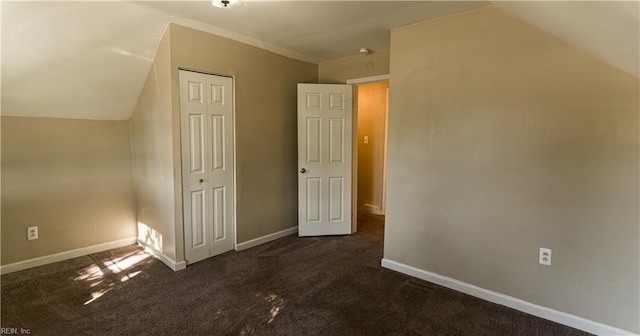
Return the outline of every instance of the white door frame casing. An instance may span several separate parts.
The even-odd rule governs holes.
[[[224,188],[213,188],[216,189],[226,189],[229,194],[224,197],[229,204],[224,204],[225,235],[229,242],[224,244],[224,251],[220,251],[220,246],[215,246],[214,242],[216,241],[215,230],[210,233],[213,238],[208,249],[210,252],[210,257],[237,248],[237,229],[236,206],[237,183],[236,178],[236,163],[237,157],[235,124],[236,126],[235,114],[235,78],[232,76],[212,73],[196,70],[182,68],[180,67],[178,72],[181,77],[202,75],[205,82],[206,89],[202,93],[205,100],[213,93],[205,91],[212,89],[207,78],[228,83],[223,85],[231,90],[230,94],[224,97],[231,104],[230,109],[227,114],[230,118],[229,122],[222,122],[224,133],[229,133],[224,140],[222,145],[225,151],[230,152],[230,155],[223,153],[224,159],[229,167],[228,172],[224,174],[228,177],[218,176],[215,180],[212,175],[211,182],[207,178],[209,175],[204,176],[206,188],[210,188],[224,180]],[[189,192],[190,186],[187,182],[189,171],[187,165],[185,151],[190,144],[184,142],[185,132],[190,125],[185,122],[188,117],[185,113],[189,113],[183,105],[183,90],[186,92],[181,79],[180,82],[180,119],[180,156],[182,172],[181,180],[182,188],[182,208],[184,251],[185,260],[190,263],[195,262],[188,258],[188,238],[187,234],[191,231],[186,227],[190,222],[190,217],[187,221],[187,212],[191,211],[185,199],[186,196]],[[212,150],[213,142],[213,138],[208,138],[205,134],[206,142],[204,150]],[[207,125],[204,129],[206,130],[208,126],[214,127],[214,120],[204,119],[206,123],[212,125]],[[213,166],[214,162],[213,157],[209,157],[207,162]],[[213,202],[214,199],[212,194],[211,199],[206,202]],[[224,141],[232,142],[229,144],[224,144]],[[206,113],[212,114],[209,110],[206,110]],[[213,152],[206,154],[214,156]],[[216,228],[210,228],[212,231]],[[227,170],[226,166],[223,170]]]
[[[350,79],[346,79],[346,84],[356,85],[359,84],[368,84],[372,83],[389,81],[390,79],[390,75],[388,74],[382,74],[384,75],[380,75]]]

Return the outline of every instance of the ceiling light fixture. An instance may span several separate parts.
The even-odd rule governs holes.
[[[236,7],[240,2],[240,0],[212,0],[212,5],[219,8],[223,8]]]

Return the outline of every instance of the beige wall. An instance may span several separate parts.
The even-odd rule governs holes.
[[[358,148],[358,193],[357,197],[358,209],[362,210],[366,204],[375,207],[382,212],[382,208],[384,169],[385,124],[386,122],[387,94],[388,82],[358,85],[357,90]],[[364,144],[364,136],[368,136],[368,143]]]
[[[296,98],[297,83],[317,83],[318,66],[278,55],[271,52],[218,36],[171,24],[171,66],[173,90],[173,129],[174,153],[179,153],[179,92],[178,69],[183,68],[217,74],[234,76],[235,98],[235,116],[237,203],[237,241],[243,242],[292,227],[297,226],[297,173]],[[181,172],[180,161],[176,154],[173,167],[176,172]],[[181,195],[181,185],[176,182],[175,195]],[[176,208],[181,209],[181,204],[176,196]],[[182,219],[177,216],[176,223],[182,223]]]
[[[175,261],[177,256],[175,225],[173,154],[172,128],[173,124],[171,98],[170,45],[170,36],[167,30],[157,49],[155,57],[131,119],[131,131],[134,185],[136,197],[136,206],[137,220],[141,229],[138,238],[148,245]]]
[[[392,32],[388,160],[387,218],[384,253],[385,258],[568,313],[634,332],[640,332],[639,319],[639,150],[638,141],[639,79],[491,6],[469,12],[403,27]],[[553,266],[548,267],[537,264],[538,247],[553,248]]]
[[[355,55],[337,59],[327,60],[320,63],[318,67],[318,79],[320,83],[333,84],[346,83],[346,79],[354,79],[358,78],[389,74],[389,50],[380,50],[368,55]]]
[[[2,265],[135,236],[136,231],[131,169],[129,130],[127,121],[98,121],[44,118],[9,117],[3,116],[1,120],[1,169],[2,173],[1,208],[2,222],[1,233]],[[39,240],[27,241],[26,228],[30,226],[39,226]]]

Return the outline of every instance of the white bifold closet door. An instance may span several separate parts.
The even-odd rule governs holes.
[[[234,224],[235,208],[234,204],[233,113],[233,91],[232,78],[180,70],[179,75],[180,91],[181,137],[185,256],[188,264],[232,250],[234,246]]]

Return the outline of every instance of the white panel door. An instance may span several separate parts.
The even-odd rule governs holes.
[[[232,250],[234,246],[234,187],[232,78],[210,75],[180,70],[181,143],[183,180],[183,199],[185,254],[187,263],[191,263]]]
[[[352,85],[306,84],[298,84],[298,156],[299,236],[335,235],[352,233],[352,126]]]

